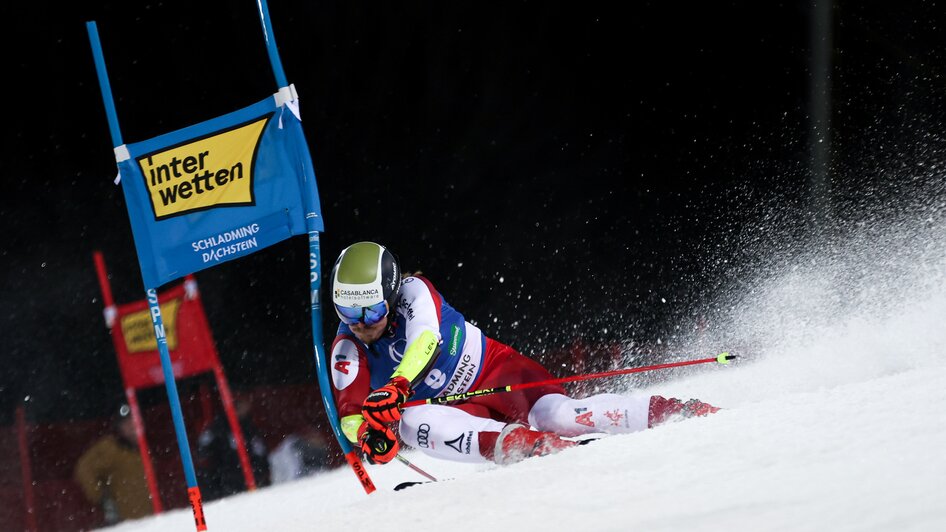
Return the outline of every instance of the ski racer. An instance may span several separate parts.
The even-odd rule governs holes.
[[[463,462],[513,463],[529,457],[547,455],[579,444],[570,438],[592,433],[628,433],[652,427],[674,417],[702,416],[719,410],[695,399],[685,402],[659,396],[600,394],[581,399],[569,398],[562,386],[555,384],[490,395],[477,396],[451,406],[428,404],[401,410],[401,406],[408,398],[423,399],[494,387],[554,379],[542,365],[486,335],[449,304],[429,280],[420,275],[403,275],[394,253],[375,242],[358,242],[341,251],[331,274],[332,301],[340,322],[328,363],[342,431],[351,442],[359,446],[371,463],[388,463],[398,454],[400,446],[395,427],[404,443],[434,457]]]

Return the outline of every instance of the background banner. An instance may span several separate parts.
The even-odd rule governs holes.
[[[174,377],[182,378],[212,371],[218,363],[214,343],[199,296],[195,294],[189,295],[182,284],[160,293],[161,308]],[[116,346],[118,360],[125,386],[137,389],[153,387],[164,383],[161,364],[147,299],[117,306],[116,324],[111,333],[119,336]]]

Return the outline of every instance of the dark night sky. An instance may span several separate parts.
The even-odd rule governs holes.
[[[272,0],[269,6],[284,68],[301,95],[303,121],[315,163],[326,226],[321,243],[326,264],[353,240],[378,239],[399,254],[404,268],[423,270],[454,305],[496,338],[535,354],[572,340],[651,342],[695,318],[696,304],[734,280],[758,252],[748,242],[779,243],[804,233],[808,187],[809,2],[598,3],[508,2],[319,3]],[[97,20],[124,138],[132,143],[231,111],[267,97],[275,88],[253,1],[19,2],[3,4],[5,86],[9,95],[0,170],[0,242],[1,422],[27,394],[38,419],[100,415],[123,394],[112,347],[101,317],[101,302],[91,255],[96,248],[105,252],[119,302],[140,299],[143,291],[121,190],[111,183],[116,170],[84,21]],[[903,2],[883,10],[838,0],[834,9],[833,171],[836,203],[858,202],[910,154],[932,157],[943,108],[943,17],[932,2]],[[314,380],[308,312],[306,242],[299,236],[256,255],[196,274],[225,367],[234,387]],[[328,339],[337,323],[331,314],[324,321]]]

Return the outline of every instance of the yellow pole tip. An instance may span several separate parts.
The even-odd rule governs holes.
[[[719,354],[716,359],[718,363],[723,364],[729,364],[730,360],[730,355],[727,351],[723,353]]]

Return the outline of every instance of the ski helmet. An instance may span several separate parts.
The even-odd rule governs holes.
[[[338,257],[332,272],[332,298],[336,312],[343,322],[350,324],[360,321],[370,325],[379,321],[387,313],[378,311],[387,302],[387,312],[392,311],[401,286],[401,274],[398,262],[393,253],[383,246],[373,242],[358,242],[344,249]]]

